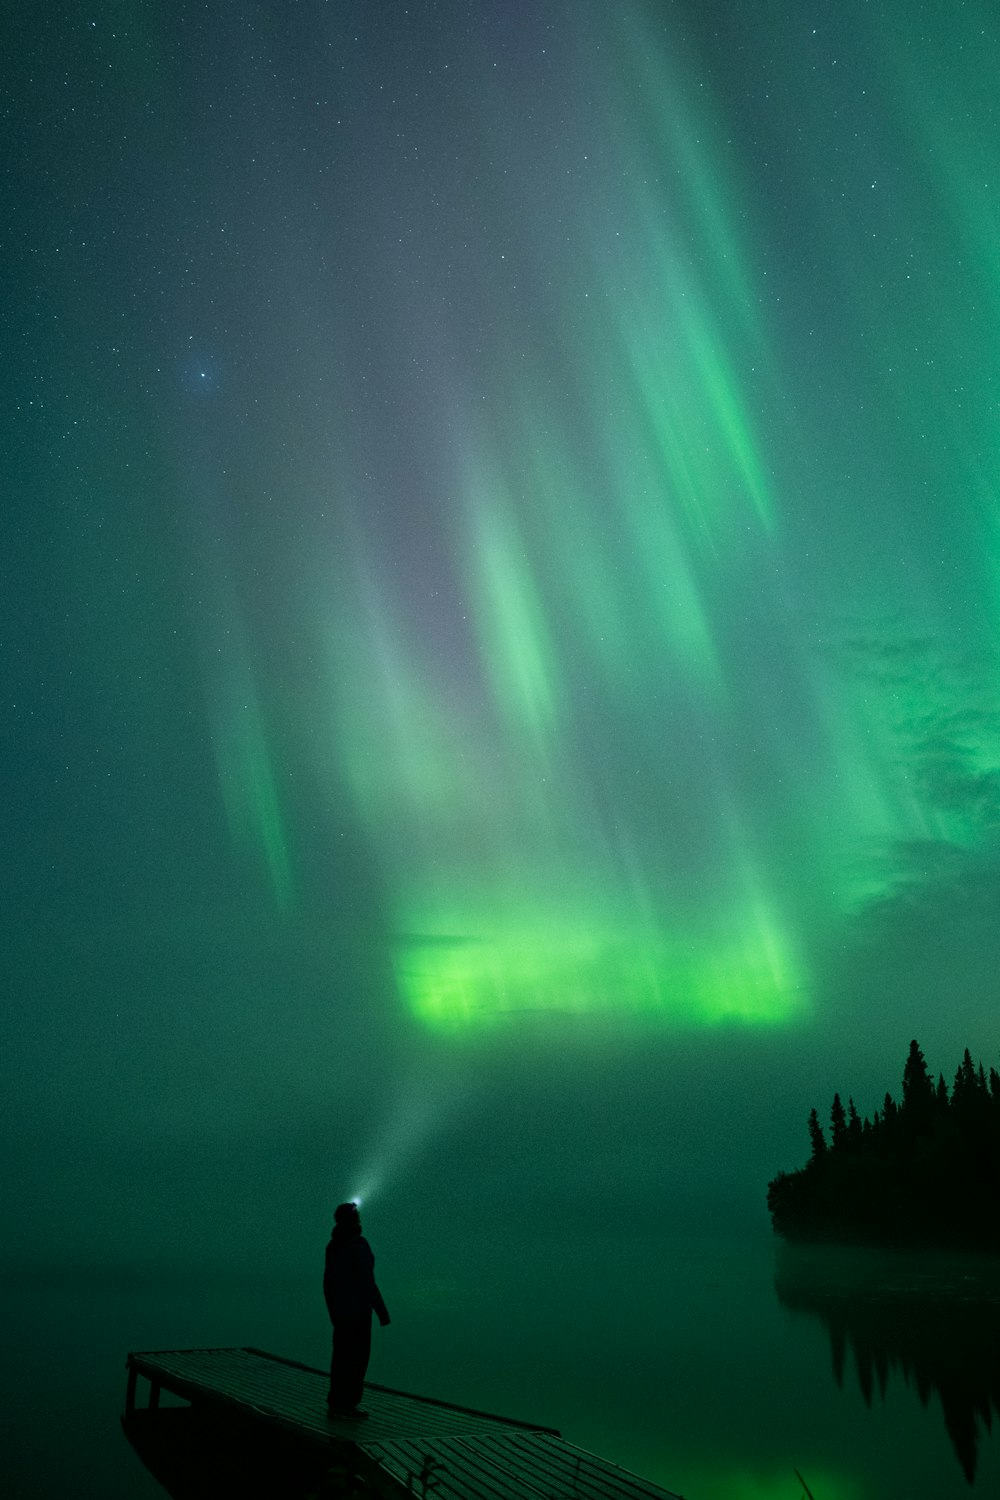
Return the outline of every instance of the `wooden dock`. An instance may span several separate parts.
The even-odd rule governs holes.
[[[370,1418],[364,1422],[330,1419],[326,1409],[328,1373],[254,1348],[230,1348],[129,1353],[125,1429],[140,1422],[165,1429],[176,1412],[158,1409],[161,1390],[183,1398],[208,1421],[254,1435],[254,1442],[271,1437],[287,1451],[309,1449],[312,1460],[341,1477],[342,1491],[390,1500],[409,1494],[436,1500],[682,1500],[678,1496],[565,1441],[555,1429],[477,1411],[367,1382],[364,1402]],[[138,1378],[148,1381],[148,1411],[137,1410]],[[338,1493],[335,1482],[325,1493]]]

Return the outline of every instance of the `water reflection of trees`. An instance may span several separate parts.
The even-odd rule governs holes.
[[[842,1389],[849,1354],[864,1401],[871,1406],[876,1387],[883,1398],[894,1371],[915,1389],[924,1408],[932,1393],[937,1393],[954,1450],[968,1483],[974,1484],[981,1436],[991,1429],[994,1412],[1000,1415],[1000,1259],[928,1252],[896,1252],[828,1247],[781,1246],[779,1253],[775,1286],[779,1301],[791,1310],[816,1316],[825,1324],[830,1339],[834,1378]]]

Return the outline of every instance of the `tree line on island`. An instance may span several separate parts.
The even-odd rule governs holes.
[[[838,1092],[832,1100],[828,1138],[814,1107],[807,1122],[812,1154],[804,1167],[791,1173],[781,1172],[768,1184],[768,1203],[774,1231],[789,1240],[838,1240],[858,1243],[925,1244],[1000,1251],[1000,1073],[975,1062],[966,1048],[950,1092],[942,1074],[934,1083],[917,1041],[913,1041],[903,1070],[901,1103],[886,1092],[882,1109],[862,1119],[850,1097],[846,1109]]]

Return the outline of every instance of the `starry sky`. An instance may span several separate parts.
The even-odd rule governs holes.
[[[6,17],[0,638],[3,650],[4,1099],[25,1182],[24,1244],[46,1237],[71,1204],[85,1242],[104,1246],[109,1223],[135,1247],[200,1185],[207,1204],[254,1140],[257,1179],[323,1204],[397,1180],[454,1187],[461,1158],[504,1193],[546,1191],[559,1180],[569,1215],[597,1189],[648,1182],[643,1143],[668,1137],[679,1185],[714,1171],[760,1205],[767,1176],[805,1155],[804,1114],[841,1086],[870,1110],[897,1081],[911,1034],[950,1077],[965,1045],[995,1061],[1000,879],[1000,540],[998,12],[986,3],[661,0],[232,0],[79,4],[66,0]],[[243,1223],[253,1191],[238,1171],[224,1224]]]

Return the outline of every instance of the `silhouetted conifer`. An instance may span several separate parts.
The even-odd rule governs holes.
[[[934,1096],[934,1091],[923,1054],[917,1041],[913,1040],[910,1045],[909,1054],[904,1068],[902,1086],[902,1108],[912,1124],[919,1124],[929,1115]]]
[[[817,1110],[813,1108],[810,1112],[808,1119],[808,1128],[811,1146],[811,1161],[815,1163],[821,1160],[826,1154],[827,1146],[822,1127],[819,1121]]]
[[[835,1093],[831,1109],[831,1137],[833,1150],[841,1149],[846,1143],[847,1135],[847,1125],[845,1111],[839,1093]]]
[[[966,1105],[974,1098],[976,1090],[976,1071],[968,1048],[966,1048],[961,1062],[956,1073],[952,1093],[952,1102],[957,1105]]]

